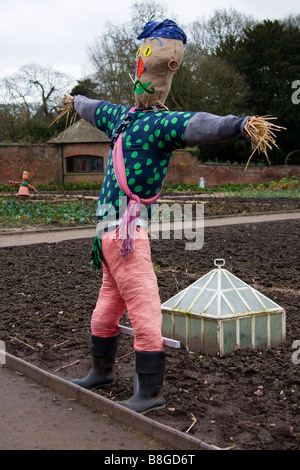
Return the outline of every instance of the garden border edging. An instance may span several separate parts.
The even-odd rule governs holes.
[[[8,353],[5,353],[5,365],[10,369],[23,374],[41,385],[74,399],[81,404],[104,414],[108,414],[110,418],[119,423],[128,426],[129,422],[134,430],[142,433],[176,450],[220,450],[218,447],[209,445],[202,441],[161,423],[155,421],[145,416],[130,410],[110,400],[91,391],[85,389],[53,374],[37,367],[19,358]]]

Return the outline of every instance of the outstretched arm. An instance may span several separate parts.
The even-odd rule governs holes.
[[[240,118],[233,115],[220,116],[204,112],[198,112],[191,118],[186,127],[184,135],[184,139],[188,146],[192,146],[230,141],[244,134],[244,126],[248,118],[249,117]]]
[[[34,192],[38,192],[36,188],[33,186],[29,184],[28,183],[28,187],[34,191]]]
[[[101,100],[90,99],[86,97],[81,95],[76,95],[72,100],[72,107],[74,111],[78,113],[78,115],[86,121],[95,126],[96,125],[95,120],[95,114],[96,110],[101,102]]]
[[[276,125],[271,121],[277,118],[269,116],[249,116],[242,118],[233,115],[221,116],[211,114],[204,112],[199,112],[194,115],[187,124],[184,137],[185,142],[190,146],[231,141],[242,135],[251,140],[252,152],[247,162],[246,169],[251,159],[253,154],[257,151],[264,154],[270,164],[267,151],[273,146],[277,147],[275,139],[275,133],[287,128]]]

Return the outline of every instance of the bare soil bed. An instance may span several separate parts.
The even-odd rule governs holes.
[[[149,417],[192,435],[208,443],[224,448],[258,450],[300,450],[300,365],[292,361],[293,342],[300,339],[300,277],[299,236],[300,220],[282,222],[260,223],[250,225],[228,226],[206,229],[204,245],[200,251],[185,251],[185,240],[151,240],[152,255],[163,302],[214,268],[214,258],[224,258],[228,270],[285,308],[287,316],[287,335],[285,343],[276,348],[260,351],[238,349],[222,357],[212,357],[167,348],[167,366],[165,380],[166,406],[164,410],[150,413]],[[96,302],[101,282],[101,272],[95,272],[90,265],[90,256],[93,240],[88,239],[49,244],[4,248],[0,249],[1,295],[0,318],[0,340],[4,341],[8,352],[66,379],[84,376],[90,370],[90,317]],[[204,207],[209,216],[299,209],[299,200],[226,200],[212,198]],[[120,334],[117,363],[117,382],[110,388],[97,392],[113,400],[126,399],[132,395],[134,358],[131,337]],[[124,316],[124,324],[129,324]]]

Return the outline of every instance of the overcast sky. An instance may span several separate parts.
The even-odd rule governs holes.
[[[110,21],[114,24],[121,24],[130,18],[130,7],[135,0],[0,0],[0,16],[1,20],[0,37],[0,78],[15,73],[24,65],[34,63],[46,66],[50,66],[54,69],[71,75],[76,80],[88,75],[91,67],[88,60],[87,47],[93,45],[97,36],[106,31],[106,22]],[[180,26],[190,23],[196,19],[209,16],[217,8],[233,8],[242,13],[249,14],[260,20],[267,19],[280,19],[292,14],[300,14],[299,0],[170,0],[164,3],[168,6],[168,11],[175,13]]]

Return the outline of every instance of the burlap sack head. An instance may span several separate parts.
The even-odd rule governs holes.
[[[134,88],[134,93],[136,106],[144,108],[154,105],[164,104],[169,93],[174,74],[178,69],[182,60],[184,51],[184,44],[186,41],[186,37],[182,30],[173,22],[166,19],[163,23],[157,23],[151,22],[146,25],[144,31],[139,37],[143,39],[143,42],[137,51]]]

